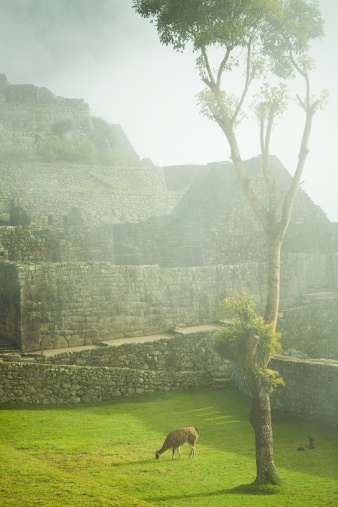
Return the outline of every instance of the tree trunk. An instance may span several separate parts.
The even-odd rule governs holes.
[[[257,473],[256,482],[268,482],[274,484],[283,484],[282,480],[278,475],[274,467],[273,448],[273,439],[271,419],[270,398],[270,387],[263,376],[264,374],[257,376],[257,374],[248,382],[252,394],[253,406],[249,418],[255,433],[256,455],[256,461]]]
[[[274,323],[274,328],[276,328],[280,297],[280,257],[282,241],[279,237],[271,236],[269,234],[269,246],[268,269],[268,288],[267,301],[264,319],[266,323]]]

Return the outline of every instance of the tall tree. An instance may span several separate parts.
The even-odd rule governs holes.
[[[253,408],[250,415],[250,420],[255,432],[256,448],[257,482],[268,481],[278,485],[282,483],[274,468],[272,432],[269,395],[276,384],[277,373],[268,371],[268,362],[279,342],[275,331],[279,305],[280,283],[280,256],[283,239],[289,223],[293,206],[299,187],[308,151],[308,145],[314,114],[325,101],[325,93],[318,99],[311,97],[309,73],[315,63],[307,54],[311,40],[323,36],[323,23],[317,2],[309,0],[132,0],[135,11],[155,23],[161,43],[172,46],[177,51],[183,51],[189,43],[197,55],[196,63],[202,80],[207,87],[199,96],[202,113],[217,123],[224,133],[231,150],[231,158],[246,197],[266,234],[268,242],[268,294],[264,321],[255,315],[246,296],[227,302],[235,313],[236,320],[231,327],[222,331],[217,341],[217,348],[220,354],[233,360],[243,368],[253,400]],[[304,96],[297,95],[296,99],[304,114],[304,123],[298,159],[291,183],[287,192],[280,191],[270,167],[270,144],[274,122],[286,109],[289,94],[285,83],[272,86],[266,83],[268,75],[270,80],[279,79],[286,80],[297,77],[304,82]],[[259,133],[262,158],[262,171],[268,197],[267,201],[257,194],[243,167],[235,130],[243,115],[243,108],[253,84],[258,79],[262,88],[255,98],[253,106],[259,125]],[[243,78],[241,92],[237,96],[230,94],[231,78],[241,65]],[[214,71],[216,56],[220,55]]]
[[[308,149],[313,116],[325,100],[325,95],[315,100],[310,93],[309,71],[314,67],[314,61],[306,54],[311,40],[323,36],[323,21],[316,1],[304,0],[133,0],[133,6],[137,13],[155,23],[161,43],[172,46],[177,51],[182,51],[190,44],[197,55],[196,61],[202,80],[207,87],[199,96],[202,112],[217,123],[224,133],[231,149],[231,158],[246,197],[266,234],[268,242],[268,291],[265,320],[276,327],[279,306],[280,284],[280,256],[283,239],[288,226],[295,198],[300,184]],[[298,160],[291,184],[287,192],[280,192],[270,167],[270,144],[272,131],[275,120],[286,109],[288,94],[285,84],[270,86],[264,82],[268,77],[282,79],[290,79],[297,76],[304,81],[305,91],[303,99],[297,94],[297,101],[304,113],[305,118]],[[262,159],[262,171],[268,196],[267,203],[256,192],[244,169],[235,130],[243,114],[243,108],[253,84],[258,79],[262,84],[261,91],[256,96],[254,107],[259,124]],[[231,78],[241,64],[243,71],[242,89],[238,97],[230,93]],[[218,55],[219,59],[215,71],[213,66]]]

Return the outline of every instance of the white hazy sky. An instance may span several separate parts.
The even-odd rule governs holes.
[[[141,159],[150,157],[156,165],[204,164],[215,161],[228,160],[230,152],[225,138],[218,126],[200,115],[195,96],[204,86],[194,68],[194,56],[190,50],[181,55],[170,48],[161,46],[154,26],[134,13],[131,0],[0,0],[0,72],[6,73],[10,83],[28,83],[47,87],[57,95],[68,97],[82,97],[89,104],[93,115],[100,116],[111,123],[120,123]],[[317,69],[312,74],[313,93],[325,88],[331,92],[327,110],[316,113],[310,142],[310,152],[305,167],[303,188],[326,213],[330,220],[338,222],[338,178],[336,145],[338,132],[338,32],[337,28],[338,4],[335,0],[319,0],[325,23],[326,38],[314,44],[312,54],[317,60]],[[271,152],[277,156],[292,174],[297,162],[303,116],[302,110],[294,105],[279,126],[275,128]],[[259,154],[259,138],[255,122],[250,121],[238,129],[239,142],[242,158],[246,159]],[[79,5],[84,16],[77,15]]]

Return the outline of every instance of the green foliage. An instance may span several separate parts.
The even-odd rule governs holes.
[[[268,83],[264,83],[261,87],[259,93],[254,96],[254,102],[252,106],[255,112],[257,118],[265,123],[272,114],[273,118],[277,116],[282,117],[284,112],[286,111],[289,99],[289,91],[285,83],[281,82],[276,86],[272,86]]]
[[[91,118],[94,128],[99,131],[106,135],[111,133],[111,125],[102,118],[93,116]]]
[[[71,120],[67,119],[63,119],[58,122],[55,123],[52,128],[53,133],[59,136],[59,137],[63,137],[66,133],[74,129],[73,124]]]
[[[74,161],[77,162],[87,164],[96,163],[97,161],[97,152],[94,145],[91,141],[79,141],[75,146]]]
[[[53,162],[61,160],[63,161],[67,160],[71,160],[74,152],[74,147],[71,141],[67,140],[56,139],[54,140],[49,140],[42,146],[41,150],[41,154],[45,161],[49,162]]]
[[[285,382],[283,378],[279,376],[279,375],[278,371],[273,370],[269,369],[266,369],[266,373],[268,376],[270,380],[270,383],[272,387],[272,390],[275,390],[279,385],[284,386],[285,386]]]
[[[317,2],[302,0],[289,0],[284,2],[278,2],[282,5],[282,9],[277,17],[269,19],[267,23],[262,26],[261,37],[263,54],[268,57],[271,71],[278,76],[282,78],[287,78],[294,77],[295,68],[293,64],[292,59],[295,54],[299,58],[308,51],[311,40],[324,36],[323,21]],[[308,65],[302,69],[310,70]],[[313,68],[313,60],[311,66]]]
[[[75,144],[69,140],[65,139],[53,139],[44,144],[41,149],[41,154],[44,160],[48,162],[53,162],[58,161],[80,163],[88,164],[96,162],[97,156],[96,149],[92,142],[88,141],[80,141],[79,143]]]
[[[284,79],[293,78],[298,71],[304,77],[315,67],[314,60],[307,55],[311,40],[323,36],[323,21],[317,3],[307,0],[233,0],[143,0],[133,0],[133,6],[136,12],[155,23],[161,43],[172,46],[176,51],[183,51],[188,43],[192,44],[197,55],[196,65],[202,79],[210,88],[212,95],[216,89],[220,92],[220,81],[223,73],[229,73],[242,62],[243,66],[244,83],[241,100],[224,95],[224,105],[232,119],[234,106],[242,108],[247,90],[254,78],[266,78],[267,68],[274,75]],[[209,95],[202,92],[198,98],[203,114],[217,121],[219,110]],[[208,58],[208,49],[219,49],[220,63],[216,72],[211,69]],[[281,99],[281,110],[285,107],[284,93],[274,93],[274,106],[277,99]],[[246,56],[243,63],[242,53]]]
[[[235,0],[215,0],[211,2],[207,0],[133,0],[133,6],[136,12],[155,23],[161,42],[166,45],[172,45],[174,49],[180,51],[184,49],[188,42],[192,42],[196,51],[213,46],[219,46],[227,48],[246,47],[249,38],[254,37],[261,40],[263,52],[274,63],[278,63],[282,67],[282,63],[291,48],[298,54],[308,51],[309,40],[323,36],[323,21],[316,3],[303,0],[243,0],[239,2]]]
[[[222,121],[222,113],[214,94],[208,89],[206,89],[196,95],[197,99],[200,109],[201,114],[213,121],[220,122]],[[239,99],[234,94],[228,95],[225,91],[221,91],[220,93],[222,100],[224,106],[230,119],[234,117],[236,111],[239,103]],[[245,115],[242,114],[241,118],[237,118],[237,120],[234,124],[234,127],[239,126],[238,125]]]
[[[263,319],[254,312],[254,305],[252,296],[244,292],[240,292],[234,297],[229,297],[224,300],[224,306],[226,310],[230,311],[233,317],[230,325],[225,326],[215,334],[215,345],[216,349],[221,356],[234,361],[243,367],[244,369],[258,372],[262,370],[266,371],[267,366],[272,355],[281,347],[279,341],[281,334],[275,331],[273,323],[266,324]]]
[[[192,42],[195,50],[216,45],[231,47],[245,47],[247,37],[254,33],[268,16],[275,17],[280,8],[277,1],[269,0],[243,0],[239,2],[235,0],[215,0],[211,1],[205,0],[134,0],[133,5],[137,13],[155,22],[161,42],[166,45],[172,45],[176,51],[182,51],[186,46],[188,42]]]

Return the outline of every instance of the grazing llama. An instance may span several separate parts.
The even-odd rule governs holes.
[[[156,459],[159,459],[160,455],[164,454],[168,449],[172,448],[172,459],[174,459],[175,450],[177,449],[179,454],[179,458],[181,459],[180,447],[184,445],[187,441],[190,446],[190,452],[189,459],[192,455],[193,459],[195,455],[195,442],[197,441],[199,432],[198,428],[188,427],[184,427],[174,430],[168,434],[161,449],[156,452]]]

